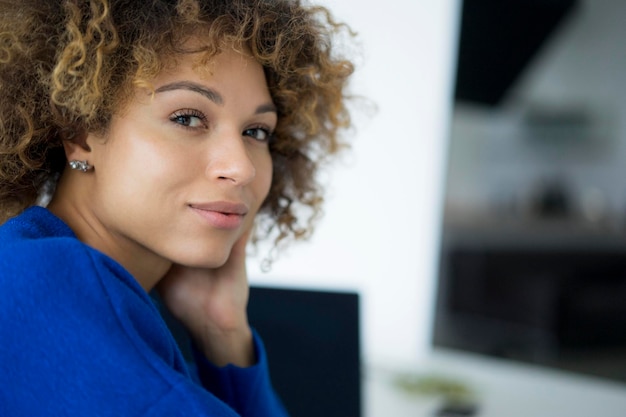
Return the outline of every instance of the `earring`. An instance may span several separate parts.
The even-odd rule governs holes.
[[[86,161],[71,160],[73,161],[69,161],[70,168],[74,170],[78,170],[84,172],[86,172],[92,168],[92,166],[88,164],[89,163],[85,160]]]

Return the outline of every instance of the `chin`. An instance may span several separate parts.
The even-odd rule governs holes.
[[[171,261],[174,263],[182,266],[194,268],[213,269],[223,266],[228,260],[230,253],[230,251],[223,250],[218,253],[214,250],[200,253],[186,253],[176,257]]]

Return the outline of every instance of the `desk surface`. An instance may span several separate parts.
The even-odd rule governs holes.
[[[415,381],[433,380],[446,381],[466,387],[473,393],[472,400],[477,406],[476,417],[626,417],[626,385],[600,379],[474,355],[436,348],[423,360],[409,366],[397,364],[374,362],[366,367],[363,393],[365,417],[434,417],[443,404],[442,396],[407,389],[407,385],[398,384],[399,379]],[[418,386],[410,384],[408,388],[414,388]]]

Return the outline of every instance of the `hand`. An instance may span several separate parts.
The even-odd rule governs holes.
[[[164,303],[171,313],[186,326],[196,344],[204,353],[208,360],[220,367],[230,363],[243,367],[252,365],[255,361],[252,340],[252,333],[248,322],[246,309],[249,295],[249,289],[245,264],[246,256],[246,247],[250,231],[248,231],[234,244],[229,257],[224,265],[215,269],[189,268],[175,264],[156,287]]]

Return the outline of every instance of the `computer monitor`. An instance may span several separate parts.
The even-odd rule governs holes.
[[[250,323],[259,332],[265,343],[274,387],[281,396],[292,417],[361,417],[361,361],[359,315],[359,298],[357,293],[345,292],[261,287],[252,287],[248,310]]]
[[[356,292],[251,286],[248,308],[249,322],[261,336],[266,348],[272,383],[292,417],[362,417],[361,359],[359,297]],[[186,360],[192,365],[193,359],[190,349],[189,336],[182,327],[161,304],[157,295],[152,294],[165,320],[177,341]]]

